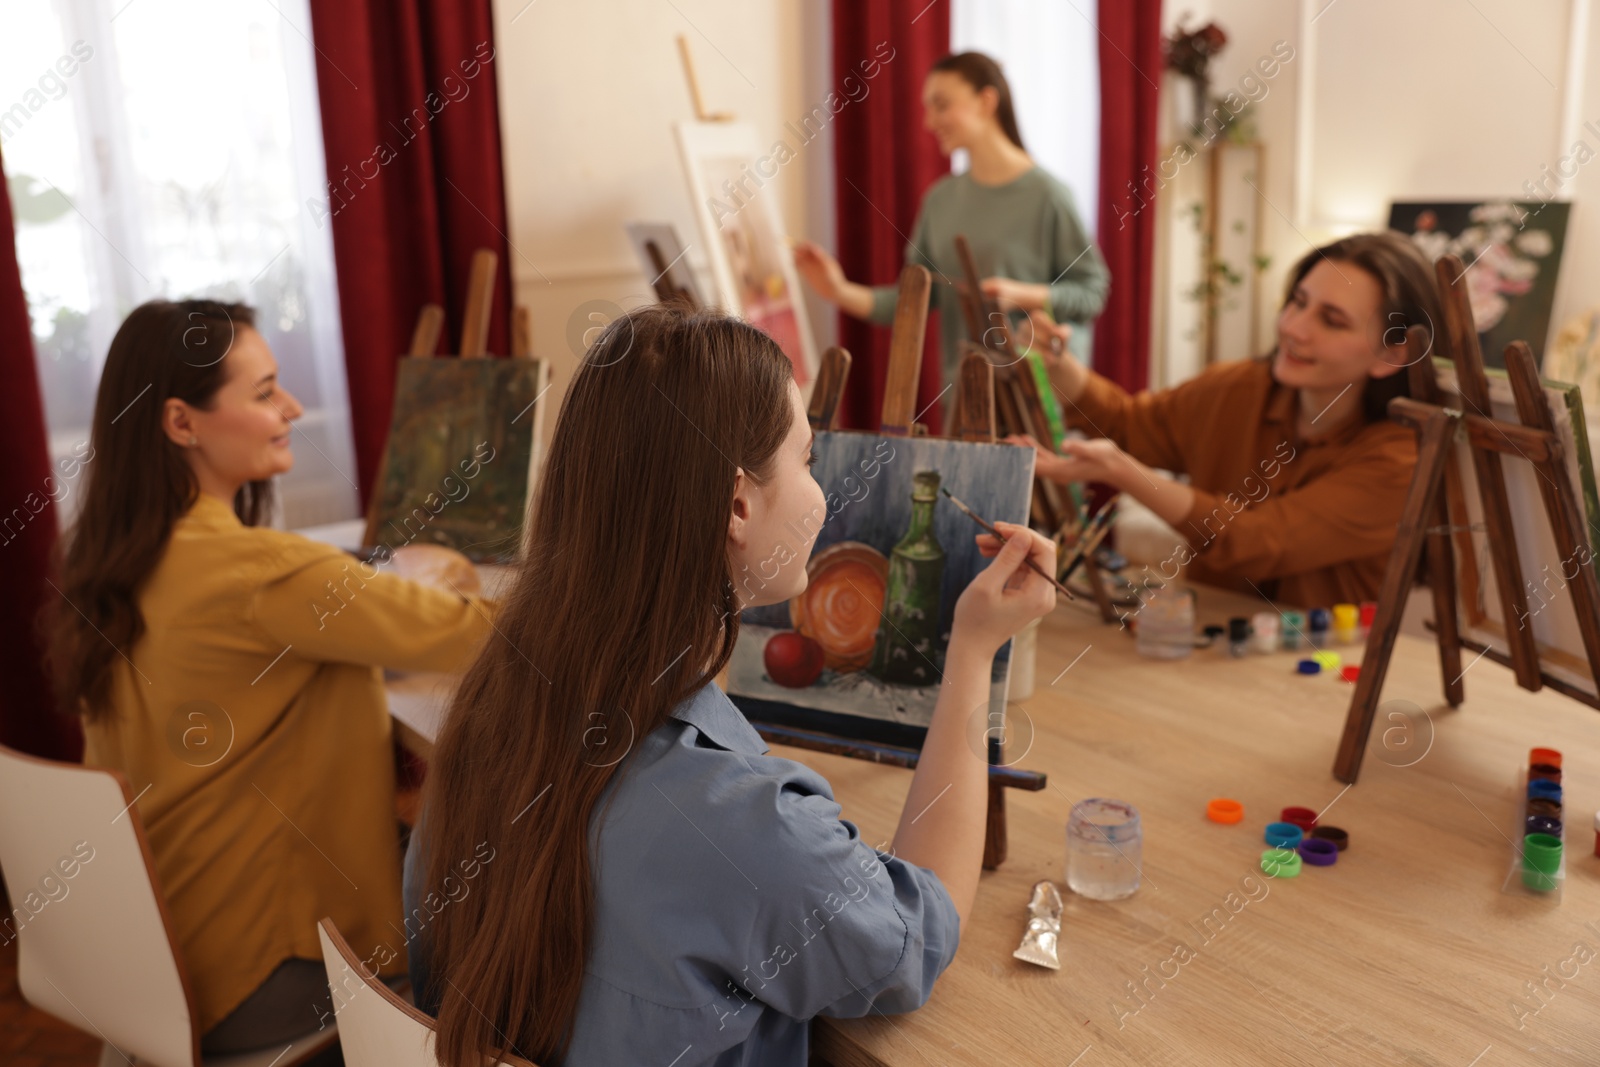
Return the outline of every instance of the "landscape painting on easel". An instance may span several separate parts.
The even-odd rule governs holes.
[[[763,152],[753,127],[740,123],[679,123],[675,131],[721,306],[768,333],[791,360],[796,381],[803,389],[816,377],[818,361],[774,189],[768,187],[768,179],[782,162]]]
[[[1594,566],[1590,559],[1564,559],[1556,544],[1541,493],[1539,472],[1533,464],[1510,453],[1501,456],[1514,534],[1527,592],[1528,616],[1510,624],[1531,626],[1543,671],[1591,695],[1600,697],[1600,691],[1591,675],[1571,593],[1566,590],[1581,566]],[[1493,547],[1489,540],[1469,441],[1463,432],[1445,471],[1455,563],[1459,622],[1463,636],[1509,656],[1505,617],[1493,571]],[[1576,386],[1544,380],[1544,393],[1566,460],[1575,498],[1583,510],[1592,554],[1595,529],[1600,528],[1600,503],[1580,393]],[[1510,383],[1503,371],[1487,370],[1492,418],[1521,424]],[[1455,368],[1445,360],[1434,361],[1446,406],[1464,407]]]
[[[1513,340],[1527,341],[1537,362],[1541,361],[1549,335],[1552,309],[1571,205],[1564,202],[1519,202],[1502,200],[1485,202],[1393,203],[1390,210],[1389,228],[1409,235],[1432,262],[1448,252],[1459,257],[1467,267],[1468,293],[1485,365],[1504,368],[1504,348]]]
[[[938,696],[955,603],[970,581],[987,565],[973,538],[983,531],[939,491],[945,489],[988,520],[1026,524],[1032,495],[1033,451],[1015,446],[920,437],[888,437],[856,432],[818,432],[814,475],[825,494],[827,514],[795,533],[792,551],[815,535],[806,591],[786,603],[745,610],[726,688],[752,719],[774,721],[867,740],[920,744]],[[1009,645],[996,656],[991,683],[1003,690],[1009,676]],[[735,576],[739,592],[747,601],[761,589],[761,574]]]
[[[479,563],[508,563],[520,557],[526,515],[535,478],[543,410],[537,402],[548,380],[548,365],[542,361],[506,359],[404,358],[400,363],[389,435],[364,539],[367,546],[385,545],[391,550],[410,543],[438,544],[453,548]]]

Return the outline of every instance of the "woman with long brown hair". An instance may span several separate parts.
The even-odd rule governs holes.
[[[964,234],[971,247],[985,292],[1007,310],[1023,312],[1046,309],[1055,322],[1075,325],[1070,344],[1079,353],[1089,352],[1090,325],[1103,309],[1110,284],[1108,269],[1081,218],[1070,189],[1034,161],[1023,145],[1009,84],[998,62],[985,54],[970,51],[946,56],[931,65],[923,90],[924,126],[933,132],[943,155],[966,150],[970,165],[966,172],[941,178],[927,189],[905,250],[905,261],[934,271],[934,300],[941,314],[944,382],[955,382],[966,325],[955,287],[948,283],[963,276],[953,239]],[[796,268],[817,293],[852,316],[885,326],[893,322],[897,299],[896,285],[869,286],[848,280],[834,256],[809,241],[795,245]]]
[[[825,512],[824,495],[809,472],[813,438],[788,360],[768,335],[734,318],[650,308],[619,318],[599,335],[573,377],[556,427],[535,508],[530,549],[496,623],[507,639],[489,644],[463,680],[438,741],[407,875],[413,972],[420,1005],[437,1011],[439,1062],[466,1067],[512,1052],[545,1064],[805,1064],[811,1017],[905,1011],[920,1005],[955,951],[958,928],[975,895],[984,833],[986,762],[964,736],[971,717],[987,709],[991,659],[1013,632],[1054,606],[1053,587],[1021,564],[1054,565],[1054,545],[1021,527],[1007,527],[1008,544],[978,538],[991,563],[959,598],[936,708],[893,844],[875,851],[840,814],[826,780],[801,764],[770,756],[757,733],[711,679],[730,661],[742,608],[782,602],[804,589],[810,542],[794,546],[795,531]]]
[[[50,655],[58,701],[84,722],[87,764],[118,769],[130,780],[195,997],[203,1051],[218,1054],[268,1046],[326,1026],[329,998],[315,923],[327,914],[382,974],[401,973],[400,878],[390,727],[378,666],[434,671],[460,668],[489,630],[484,604],[365,566],[334,547],[265,527],[272,477],[291,469],[291,423],[302,414],[247,306],[204,300],[147,303],[130,313],[111,343],[96,398],[81,509],[58,562],[60,599],[49,611]]]
[[[1277,346],[1266,358],[1219,363],[1175,388],[1134,396],[1068,357],[1046,358],[1069,423],[1093,436],[1064,442],[1060,454],[1039,449],[1039,475],[1059,481],[1107,483],[1146,505],[1188,540],[1162,567],[1159,579],[1171,579],[1186,565],[1190,578],[1254,593],[1300,608],[1376,599],[1415,463],[1415,434],[1387,418],[1387,401],[1407,394],[1407,365],[1426,356],[1406,347],[1407,328],[1420,325],[1431,338],[1443,319],[1432,267],[1408,239],[1396,233],[1355,234],[1306,253],[1290,272],[1277,324]],[[1051,335],[1049,322],[1034,322],[1042,337]],[[1187,484],[1158,471],[1188,475]]]

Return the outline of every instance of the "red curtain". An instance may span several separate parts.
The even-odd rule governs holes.
[[[478,247],[497,251],[499,262],[488,343],[491,353],[508,355],[511,288],[507,215],[503,183],[490,0],[312,0],[311,9],[328,181],[325,202],[312,210],[319,224],[332,226],[355,449],[363,499],[369,499],[387,437],[398,359],[406,352],[419,311],[430,301],[446,308],[445,350],[453,351],[459,338],[471,257]]]
[[[1155,210],[1148,208],[1129,212],[1130,189],[1139,189],[1157,165],[1158,92],[1162,71],[1161,40],[1161,0],[1099,0],[1099,59],[1101,88],[1100,195],[1097,240],[1110,272],[1111,282],[1107,303],[1095,326],[1094,368],[1132,392],[1146,388],[1149,376],[1151,304],[1151,281],[1154,271]],[[1143,191],[1131,202],[1144,204]]]
[[[868,95],[842,109],[835,119],[837,249],[846,277],[864,284],[894,284],[905,262],[905,247],[926,188],[950,170],[931,133],[923,129],[922,87],[930,65],[949,52],[949,4],[926,0],[832,0],[832,66],[835,82],[861,70],[862,62],[882,62]],[[851,374],[841,405],[840,424],[854,429],[878,428],[886,380],[890,330],[840,314],[840,343],[853,357]],[[931,432],[941,433],[941,403],[934,403],[943,388],[937,314],[928,323],[917,407]]]
[[[53,496],[61,493],[51,459],[28,310],[15,251],[15,234],[10,199],[0,187],[0,379],[7,384],[0,397],[0,495],[0,605],[0,678],[4,678],[0,708],[0,744],[39,756],[74,761],[81,757],[81,736],[76,721],[54,714],[54,698],[43,667],[44,649],[36,623],[41,608],[54,593],[46,582],[50,553],[58,531]]]

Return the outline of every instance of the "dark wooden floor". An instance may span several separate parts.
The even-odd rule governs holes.
[[[0,1062],[10,1067],[94,1067],[98,1062],[101,1045],[98,1038],[83,1033],[27,1005],[23,1000],[17,986],[17,946],[14,941],[0,950]]]

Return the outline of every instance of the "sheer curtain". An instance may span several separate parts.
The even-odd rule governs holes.
[[[1000,62],[1012,92],[1023,142],[1038,164],[1065,183],[1072,192],[1080,214],[1091,236],[1096,232],[1099,199],[1100,82],[1096,25],[1097,9],[1094,0],[953,0],[951,11],[951,51],[981,51]],[[963,151],[952,163],[958,173],[967,168]]]
[[[30,312],[53,456],[68,456],[87,439],[97,381],[110,339],[128,310],[150,298],[201,296],[248,302],[258,309],[258,326],[279,360],[282,380],[307,408],[297,427],[294,470],[280,479],[278,524],[295,527],[359,515],[330,231],[318,226],[307,204],[323,194],[325,174],[307,0],[59,0],[10,6],[0,45],[0,127],[16,224],[18,257]],[[61,500],[63,526],[75,513],[76,493]]]

